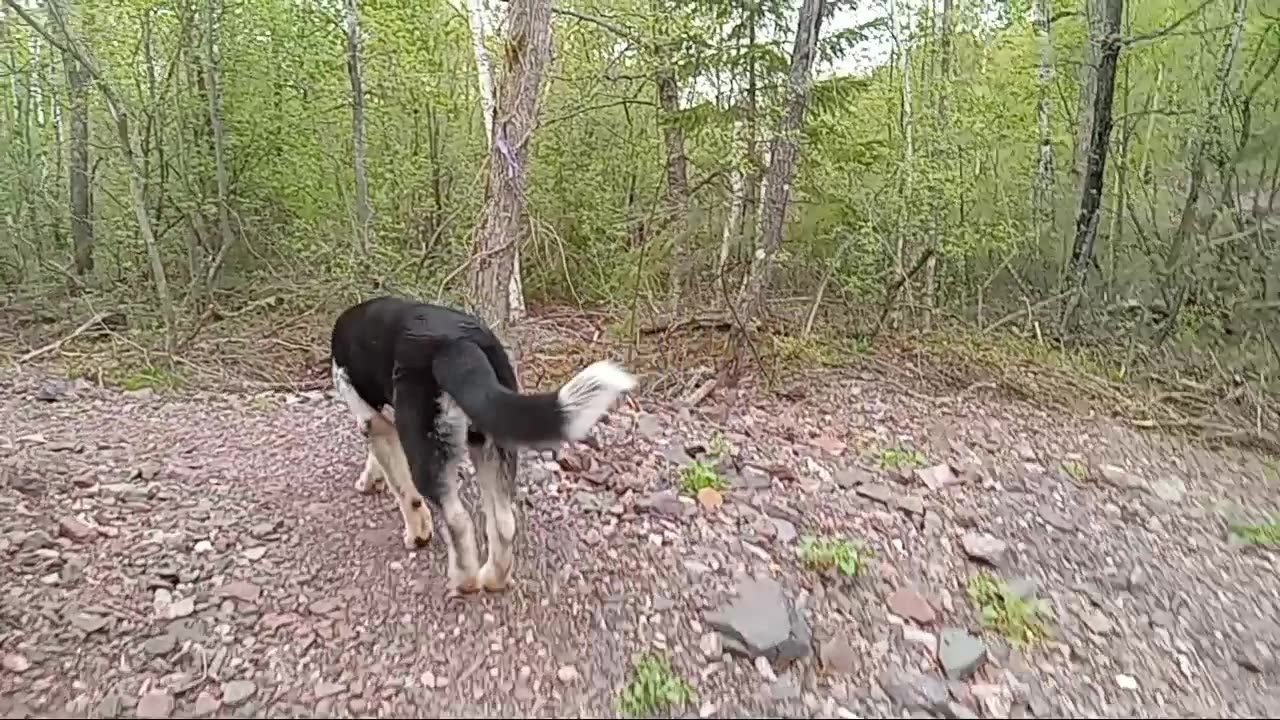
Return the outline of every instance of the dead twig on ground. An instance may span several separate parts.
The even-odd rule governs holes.
[[[695,407],[708,397],[715,388],[717,384],[717,380],[714,376],[704,382],[680,400],[690,407]]]
[[[91,318],[80,325],[66,336],[27,353],[15,361],[19,365],[51,352],[57,351],[69,342],[90,331],[95,325],[99,326],[104,330],[110,331],[102,322],[107,313],[95,313]]]

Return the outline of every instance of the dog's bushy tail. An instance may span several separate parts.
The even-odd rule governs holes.
[[[536,447],[585,438],[592,428],[622,394],[635,388],[635,378],[613,362],[601,360],[583,369],[555,392],[521,394],[502,385],[484,351],[472,342],[458,341],[440,349],[433,360],[433,372],[442,389],[451,396],[478,430],[495,438],[500,444]]]

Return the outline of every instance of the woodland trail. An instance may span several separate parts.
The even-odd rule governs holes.
[[[388,496],[358,496],[351,487],[364,453],[346,411],[325,394],[128,393],[7,371],[0,384],[0,712],[6,717],[613,717],[623,696],[646,710],[672,686],[690,691],[663,716],[781,717],[965,717],[1268,716],[1280,701],[1280,576],[1275,549],[1241,543],[1228,524],[1277,509],[1275,466],[1247,452],[1213,450],[976,394],[928,397],[854,372],[809,374],[786,402],[743,391],[727,424],[715,423],[716,408],[692,411],[637,398],[598,429],[596,442],[571,448],[557,461],[524,457],[516,583],[507,593],[447,601],[442,593],[443,547],[438,539],[418,553],[402,549],[398,513]],[[721,493],[681,496],[677,479],[693,454],[719,466],[730,485]],[[805,537],[839,535],[870,549],[843,557],[852,577],[806,564],[817,557]],[[671,676],[653,668],[633,681],[632,659],[642,653],[670,659]],[[1041,598],[1047,635],[1025,648],[1010,640],[1039,626],[1030,612]],[[979,623],[982,603],[1006,625],[988,628]]]

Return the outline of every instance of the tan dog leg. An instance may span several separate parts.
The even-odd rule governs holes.
[[[403,541],[405,548],[412,549],[428,545],[433,533],[432,516],[429,508],[414,486],[407,461],[396,428],[380,413],[371,418],[369,427],[370,459],[383,469],[388,487],[396,498],[404,521]]]

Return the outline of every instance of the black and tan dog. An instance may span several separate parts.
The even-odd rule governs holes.
[[[513,511],[518,447],[544,448],[583,438],[621,395],[635,387],[635,378],[611,361],[599,361],[587,367],[554,392],[521,395],[507,353],[493,333],[478,318],[446,307],[395,297],[379,297],[348,308],[336,320],[331,339],[331,380],[369,442],[365,466],[356,483],[359,492],[373,492],[384,479],[397,499],[405,524],[404,543],[408,549],[427,544],[432,534],[432,516],[424,498],[442,512],[447,530],[450,591],[461,593],[503,589],[510,579],[514,560],[515,515]],[[458,474],[464,444],[475,468],[486,518],[488,560],[480,568],[473,523],[459,495]]]

